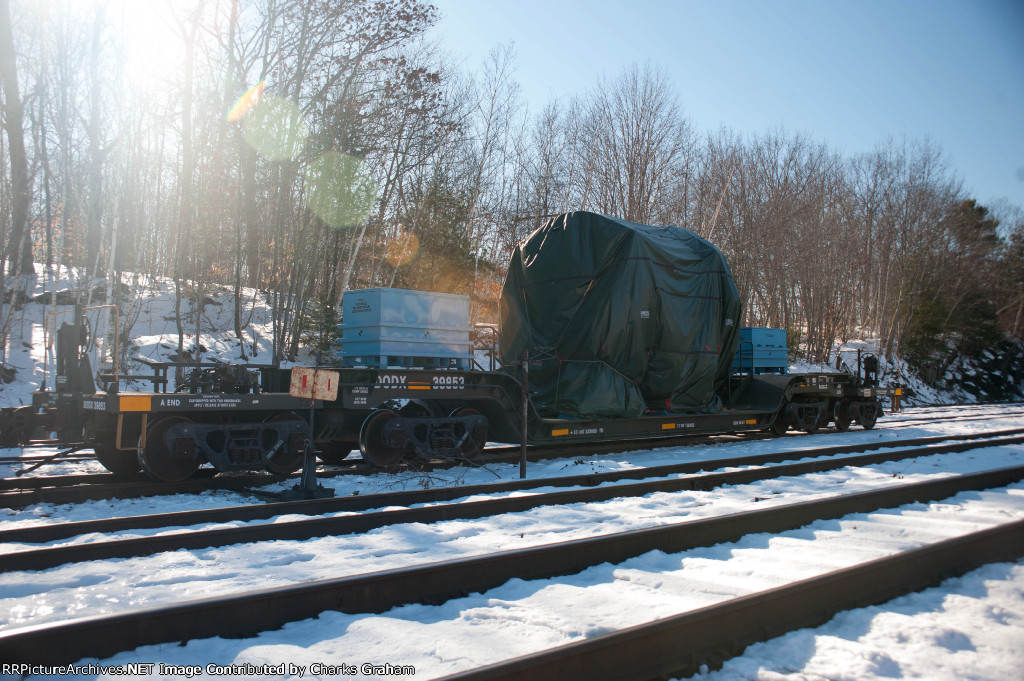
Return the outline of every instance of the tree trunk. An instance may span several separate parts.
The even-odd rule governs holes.
[[[11,262],[12,274],[33,273],[32,245],[29,231],[29,210],[31,198],[31,190],[24,139],[23,122],[24,111],[19,89],[10,15],[9,0],[0,0],[0,84],[4,92],[4,127],[8,136],[12,183],[12,222],[5,250]]]

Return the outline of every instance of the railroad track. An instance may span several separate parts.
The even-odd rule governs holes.
[[[938,411],[954,408],[958,411],[973,411],[986,410],[995,407],[1017,407],[1024,408],[1024,402],[996,402],[994,403],[983,403],[960,405],[936,405],[912,406],[904,407],[901,413],[913,414],[921,412]]]
[[[150,489],[161,489],[150,478],[140,471],[132,474],[97,473],[0,478],[0,491],[22,491],[46,488],[74,487],[91,485],[105,493],[105,486],[129,489],[129,485],[137,484],[138,494],[126,493],[130,496],[150,495]],[[188,480],[175,483],[161,483],[171,494],[180,491],[192,491],[185,482],[222,480],[226,488],[259,486],[299,477],[298,473],[287,476],[266,473],[225,475],[212,468],[200,468]],[[637,450],[637,441],[623,442],[572,443],[556,447],[534,448],[528,449],[528,459],[534,461],[551,456],[569,456],[578,451],[585,451],[590,454],[602,454]],[[762,433],[749,433],[740,435],[694,435],[657,438],[639,441],[645,447],[653,448],[679,446],[688,444],[730,441],[747,441],[768,438]],[[335,465],[318,464],[317,476],[326,478],[344,475],[372,473],[380,470],[358,459]],[[518,462],[520,454],[519,445],[500,445],[488,448],[473,463],[478,466],[496,463]],[[409,459],[389,471],[407,470],[428,471],[463,465],[460,461]]]
[[[142,476],[120,476],[108,473],[12,478],[0,479],[0,507],[17,508],[38,503],[79,503],[92,500],[123,499],[181,493],[199,493],[210,489],[259,494],[257,488],[299,476],[275,476],[270,474],[220,475],[213,469],[200,469],[191,479],[176,483],[156,482]],[[567,457],[578,451],[590,454],[607,454],[643,449],[683,446],[689,444],[768,439],[768,434],[756,432],[747,434],[706,436],[696,435],[625,442],[579,443],[558,447],[530,448],[527,459],[537,461],[552,457]],[[485,465],[518,461],[519,448],[514,446],[489,448],[474,464]],[[376,470],[359,460],[350,463],[318,469],[318,477],[328,478],[352,474],[364,474]],[[458,462],[410,460],[400,468],[405,470],[430,471],[462,465]],[[1010,416],[1024,415],[1022,411],[959,417],[959,421],[988,420]],[[935,419],[926,421],[906,421],[887,424],[882,430],[926,423],[935,423]]]
[[[32,455],[8,456],[0,457],[0,465],[7,464],[7,465],[28,464],[73,462],[92,461],[96,460],[95,453],[90,449],[85,452],[77,451],[71,452],[66,454]]]
[[[216,490],[260,494],[252,487],[297,478],[265,474],[228,476],[218,474],[212,469],[201,469],[195,478],[176,483],[160,482],[148,479],[111,482],[113,473],[0,479],[0,508],[19,508],[40,503],[66,504],[94,500],[125,499],[172,494],[195,493]],[[818,456],[833,456],[896,446],[920,446],[946,441],[954,441],[987,436],[983,434],[941,435],[911,439],[829,446],[796,453],[804,458],[806,452],[816,452]],[[330,508],[341,499],[323,502],[291,502],[283,506],[266,505],[261,511],[247,507],[239,507],[239,517],[221,517],[213,522],[235,519],[265,518],[283,512],[285,508],[310,509],[299,512],[322,513],[327,511],[311,509]],[[366,474],[376,469],[354,463],[347,466],[318,471],[317,476],[326,478],[350,474]],[[744,465],[761,465],[794,458],[794,452],[781,452],[759,456]],[[641,442],[644,449],[655,449],[659,446],[680,446],[679,438],[667,438]],[[682,465],[677,472],[693,472],[704,469],[715,462],[707,461]],[[436,462],[418,469],[427,470],[451,467],[455,464]],[[532,452],[536,461],[552,454],[551,449]],[[506,484],[523,485],[508,488],[527,488],[537,483],[529,480]],[[1024,430],[1000,430],[990,436],[1018,433]],[[627,451],[640,449],[634,441]],[[362,505],[355,510],[375,507]],[[564,456],[564,451],[554,450]]]
[[[0,465],[5,465],[94,461],[96,455],[89,450],[81,451],[77,450],[63,454],[0,456]],[[878,427],[883,428],[904,425],[916,425],[932,423],[948,419],[942,416],[916,419],[912,418],[908,419],[890,415]],[[490,448],[487,453],[493,461],[505,461],[507,457],[518,457],[518,446]],[[1015,412],[995,412],[956,417],[959,420],[984,420],[1006,416],[1024,416],[1024,410]],[[60,445],[54,441],[35,441],[27,445],[22,449],[37,448]],[[677,442],[682,439],[706,440],[710,437],[694,435],[671,438]],[[590,448],[595,445],[584,443],[578,443],[564,447],[580,449]],[[900,415],[911,415],[915,410],[930,409],[934,408],[907,408]],[[610,448],[608,454],[623,450]],[[748,439],[759,434],[747,433]],[[977,409],[984,409],[989,405],[979,405]],[[109,480],[110,474],[95,474],[100,476],[107,475]],[[960,412],[967,407],[957,407]],[[617,443],[605,443],[612,446]],[[1009,404],[1005,406],[1019,406]]]
[[[735,471],[703,473],[683,478],[662,478],[658,476],[694,473],[696,469],[707,468],[707,464],[682,464],[619,472],[526,481],[322,500],[317,503],[295,502],[277,507],[242,507],[140,518],[127,518],[0,531],[0,542],[46,542],[83,534],[119,531],[134,523],[166,527],[202,523],[219,523],[291,513],[304,504],[307,513],[314,507],[319,513],[353,511],[391,506],[429,503],[489,493],[516,491],[547,486],[588,487],[530,495],[329,517],[238,527],[189,531],[183,533],[41,548],[5,554],[0,571],[42,570],[73,562],[139,557],[168,551],[200,549],[243,543],[278,540],[302,541],[316,537],[363,533],[390,525],[472,519],[523,511],[544,506],[600,502],[615,498],[644,496],[653,493],[711,489],[725,485],[736,485],[789,476],[797,476],[852,466],[864,466],[923,456],[964,452],[987,447],[1024,444],[1023,428],[992,439],[960,438],[965,441],[818,460]],[[729,462],[730,466],[759,466],[785,459],[784,455],[755,455]],[[637,483],[596,486],[605,483],[619,483],[642,476],[660,478]]]
[[[541,580],[575,573],[605,563],[617,564],[656,549],[669,554],[734,541],[756,533],[777,533],[803,527],[815,521],[894,508],[911,503],[945,500],[961,492],[1005,487],[1024,480],[1024,465],[909,484],[895,483],[880,489],[671,524],[471,557],[128,611],[0,632],[0,659],[32,664],[65,664],[87,657],[105,657],[141,646],[213,637],[247,637],[331,610],[352,614],[382,612],[406,603],[435,604],[498,587],[510,579]],[[707,608],[467,673],[461,678],[647,678],[684,671],[744,645],[790,629],[823,621],[838,609],[879,602],[995,560],[1012,560],[1024,555],[1024,519],[1003,524],[868,563]],[[661,644],[681,632],[701,632],[683,646]],[[604,662],[617,655],[623,656],[617,663]],[[631,645],[637,646],[627,656],[622,653]]]
[[[989,413],[975,414],[968,416],[940,417],[928,418],[903,418],[899,416],[886,416],[884,420],[879,422],[878,428],[887,429],[908,426],[927,425],[946,421],[969,422],[990,420],[1007,417],[1024,416],[1024,410],[1018,411],[1005,411]]]
[[[199,492],[211,489],[241,491],[301,477],[297,474],[282,476],[268,473],[225,475],[212,468],[201,468],[190,478],[182,482],[166,483],[154,481],[140,472],[132,474],[97,473],[0,478],[0,507],[16,508],[34,503],[79,503],[83,501],[119,498],[133,498],[166,494]],[[536,461],[553,456],[570,456],[574,453],[605,454],[637,450],[639,441],[642,448],[669,447],[697,443],[766,439],[766,434],[749,433],[742,435],[689,435],[625,442],[572,443],[556,447],[532,448],[528,450],[528,460]],[[381,471],[357,458],[350,462],[333,465],[318,465],[317,477],[324,478]],[[480,466],[499,463],[518,462],[520,454],[518,445],[489,447],[473,464]],[[409,459],[388,472],[404,470],[426,471],[443,469],[465,464],[458,461]]]
[[[681,614],[457,674],[441,677],[445,681],[494,681],[542,678],[587,679],[591,681],[642,681],[694,675],[704,669],[715,669],[750,645],[799,629],[821,625],[843,610],[881,604],[899,596],[922,590],[991,562],[1019,560],[1024,554],[1024,521],[1016,521],[875,560]]]
[[[204,468],[196,472],[193,477],[180,482],[170,483],[154,481],[140,473],[129,476],[106,473],[0,479],[0,507],[17,508],[38,503],[50,503],[63,504],[97,500],[124,499],[184,493],[198,493],[210,490],[221,490],[245,493],[259,487],[299,478],[298,474],[284,476],[267,473],[230,475],[220,474],[213,468]],[[355,463],[318,470],[317,477],[326,478],[352,474],[366,474],[376,470],[366,464]]]
[[[193,478],[177,483],[156,482],[139,474],[131,477],[106,473],[54,476],[42,476],[31,478],[0,478],[0,507],[17,508],[38,503],[65,504],[96,500],[123,499],[181,493],[197,493],[209,490],[241,491],[255,486],[268,484],[285,480],[285,476],[262,475],[216,476],[217,471],[210,469],[202,469]]]

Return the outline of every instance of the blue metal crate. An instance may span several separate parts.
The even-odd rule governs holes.
[[[755,327],[741,327],[740,332],[740,342],[732,368],[734,373],[751,373],[758,374],[771,373],[786,374],[788,366],[786,331],[782,329]]]
[[[343,323],[339,325],[340,361],[345,366],[453,368],[468,369],[473,356],[470,336],[468,296],[387,288],[376,288],[345,292],[343,299]]]

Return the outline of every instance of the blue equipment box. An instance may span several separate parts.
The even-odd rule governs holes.
[[[386,288],[347,291],[343,296],[343,323],[339,325],[340,360],[343,366],[450,368],[469,369],[473,357],[469,321],[469,296]]]
[[[788,358],[786,333],[784,329],[753,327],[740,327],[740,341],[732,368],[734,373],[743,373],[764,374],[769,373],[786,374],[788,366]]]

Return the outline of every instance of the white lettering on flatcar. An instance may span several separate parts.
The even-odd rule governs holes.
[[[209,396],[197,396],[187,398],[187,404],[192,407],[199,408],[211,408],[224,409],[229,408],[233,409],[243,407],[242,399],[233,397],[214,395]]]
[[[434,376],[432,379],[432,386],[436,389],[463,389],[465,386],[465,377],[457,375],[447,375],[445,376]]]

